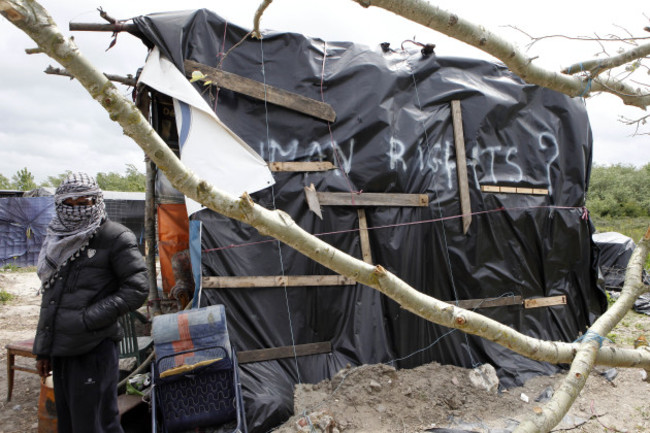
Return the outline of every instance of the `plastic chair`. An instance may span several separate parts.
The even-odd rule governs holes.
[[[149,336],[137,336],[135,326],[135,321],[136,319],[143,323],[148,323],[147,317],[138,312],[130,312],[117,319],[124,332],[124,337],[120,342],[119,346],[120,352],[120,358],[129,358],[134,357],[136,358],[137,366],[139,366],[143,360],[144,353],[152,347],[153,343],[153,338]]]

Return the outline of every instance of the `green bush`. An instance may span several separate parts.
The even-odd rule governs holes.
[[[603,217],[637,217],[650,216],[650,163],[638,169],[634,166],[617,164],[609,166],[594,165],[592,168],[586,204],[592,215]]]

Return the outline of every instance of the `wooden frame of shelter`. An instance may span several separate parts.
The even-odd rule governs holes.
[[[215,85],[259,100],[278,105],[327,122],[336,122],[336,114],[331,106],[325,103],[254,80],[192,61],[185,60],[186,71],[200,71],[200,80],[210,82]],[[356,208],[362,259],[369,264],[373,264],[365,207],[389,206],[396,207],[429,206],[427,194],[368,193],[358,194],[351,192],[317,192],[313,185],[304,187],[305,199],[310,209],[322,219],[320,206],[342,206]],[[245,277],[229,276],[208,276],[202,278],[202,286],[208,288],[301,287],[330,286],[344,286],[356,283],[349,278],[338,275],[270,276]],[[146,157],[145,236],[146,261],[150,272],[150,299],[154,313],[160,312],[156,279],[156,221],[155,188],[155,164]],[[462,230],[466,235],[472,222],[472,213],[469,189],[461,104],[460,100],[451,100],[450,105],[454,135],[459,199],[461,211]],[[327,353],[331,351],[331,342],[320,342],[301,345],[251,350],[238,353],[240,363],[255,362],[299,356]],[[540,297],[522,300],[521,295],[496,299],[472,299],[447,302],[469,309],[487,308],[508,305],[520,305],[525,309],[567,304],[566,296]],[[269,169],[274,172],[319,172],[337,169],[330,161],[306,162],[282,162],[268,161]],[[127,32],[137,34],[135,24],[111,24],[71,23],[69,29],[73,31]],[[548,195],[548,189],[521,188],[504,185],[481,185],[481,193]],[[145,116],[149,117],[151,99],[147,91],[143,87],[137,93],[136,104]],[[131,86],[137,85],[132,76],[123,77],[112,75],[106,75],[111,80]],[[45,73],[70,76],[65,70],[49,67]]]

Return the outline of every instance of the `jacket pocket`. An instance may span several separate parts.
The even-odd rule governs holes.
[[[56,321],[55,328],[57,333],[68,334],[66,335],[82,334],[88,331],[83,320],[84,310],[74,310],[68,309],[64,310],[60,309]]]

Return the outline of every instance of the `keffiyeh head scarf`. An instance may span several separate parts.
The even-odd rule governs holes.
[[[105,217],[105,208],[102,191],[98,186],[94,178],[84,173],[71,173],[56,190],[54,200],[56,214],[47,228],[47,235],[42,246],[37,265],[37,272],[44,285],[55,277],[60,268],[79,255],[79,250],[85,248]],[[77,206],[68,205],[64,203],[67,198],[91,197],[95,199],[94,204]]]

